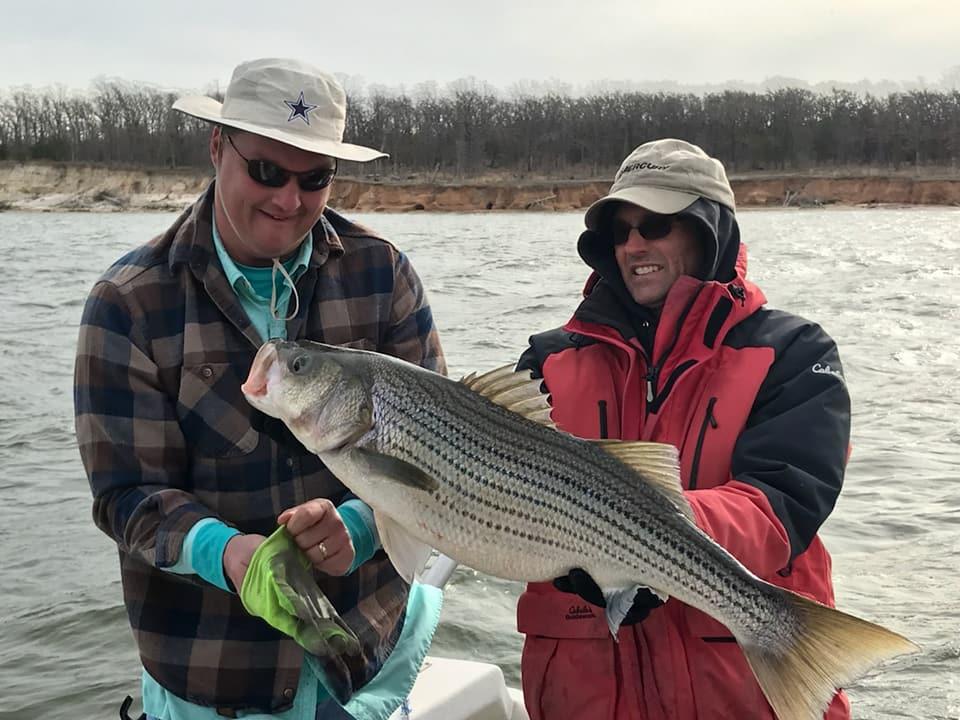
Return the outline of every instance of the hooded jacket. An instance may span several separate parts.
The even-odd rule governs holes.
[[[634,303],[624,285],[609,241],[591,230],[583,233],[577,248],[593,270],[582,302],[566,326],[534,336],[518,365],[544,377],[558,427],[580,437],[656,441],[674,444],[680,451],[682,484],[698,526],[762,579],[832,606],[831,559],[817,535],[840,493],[849,442],[850,404],[835,343],[817,324],[765,306],[763,292],[746,278],[746,255],[732,211],[702,198],[683,213],[697,223],[705,246],[702,279],[682,275],[670,289],[658,317]],[[518,629],[527,635],[521,664],[525,699],[531,719],[706,720],[735,717],[774,718],[770,708],[729,630],[711,617],[672,598],[639,624],[621,627],[616,644],[608,633],[603,611],[546,583],[531,583],[518,603]],[[826,716],[831,720],[850,717],[845,694],[837,693]]]

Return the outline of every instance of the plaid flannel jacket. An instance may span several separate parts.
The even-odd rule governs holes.
[[[338,505],[348,494],[344,486],[278,422],[251,409],[239,390],[261,341],[224,274],[212,244],[212,186],[167,232],[117,261],[94,286],[83,312],[75,370],[75,408],[78,445],[94,497],[94,522],[118,544],[126,608],[144,667],[163,687],[194,703],[226,710],[247,709],[275,712],[291,706],[303,660],[301,647],[244,610],[238,598],[193,577],[161,571],[177,562],[184,536],[201,517],[217,517],[245,532],[270,534],[280,511],[313,498],[326,497]],[[408,259],[390,243],[328,209],[314,231],[314,248],[309,268],[297,281],[301,310],[287,324],[288,336],[388,353],[443,373],[445,362],[424,290]],[[382,551],[348,577],[317,576],[323,590],[362,641],[362,656],[321,658],[328,680],[349,693],[363,686],[378,671],[400,634],[408,589]]]

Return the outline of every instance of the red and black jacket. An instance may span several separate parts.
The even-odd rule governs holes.
[[[658,319],[631,308],[621,289],[593,274],[575,316],[562,328],[535,335],[518,365],[543,376],[558,427],[580,437],[649,440],[674,444],[680,451],[682,482],[698,525],[760,578],[832,605],[831,560],[816,535],[840,493],[849,444],[850,404],[835,343],[816,323],[766,307],[762,292],[746,279],[746,256],[736,236],[716,253],[730,265],[715,270],[718,281],[681,277],[670,290]],[[618,644],[609,637],[602,611],[584,612],[582,599],[553,589],[552,583],[532,583],[519,601],[518,628],[527,635],[522,665],[526,701],[531,717],[660,718],[770,717],[770,711],[728,630],[706,615],[673,599],[637,626],[621,628]],[[831,706],[830,719],[847,717],[848,707],[841,693]]]

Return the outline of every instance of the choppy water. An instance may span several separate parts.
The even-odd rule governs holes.
[[[762,211],[741,213],[741,227],[751,249],[751,276],[764,287],[771,304],[818,320],[839,342],[854,402],[853,451],[843,495],[823,533],[834,558],[838,606],[902,631],[923,646],[924,652],[872,675],[850,690],[857,718],[960,718],[960,350],[960,211],[943,209]],[[89,493],[73,437],[71,380],[76,331],[84,297],[97,276],[116,257],[165,228],[173,214],[101,215],[0,213],[0,262],[4,268],[0,302],[0,720],[114,718],[121,697],[138,693],[138,662],[125,619],[114,547],[91,523]],[[429,292],[453,375],[513,361],[531,332],[561,324],[571,312],[585,275],[574,249],[580,214],[357,215],[386,234],[410,254]],[[520,640],[513,621],[518,586],[461,569],[449,590],[434,653],[499,662],[512,684],[517,684]]]

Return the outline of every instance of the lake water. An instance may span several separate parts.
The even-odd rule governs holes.
[[[818,320],[839,343],[854,404],[852,457],[838,507],[821,532],[833,555],[838,606],[902,632],[923,646],[923,652],[891,664],[850,688],[856,718],[960,719],[960,457],[960,211],[949,209],[851,209],[820,211],[747,211],[740,214],[742,233],[750,248],[750,276],[765,289],[770,304]],[[121,698],[139,693],[139,666],[123,608],[115,548],[92,524],[90,495],[74,441],[71,387],[76,332],[84,298],[95,279],[117,256],[168,227],[174,214],[123,214],[113,215],[0,213],[0,258],[6,269],[0,291],[0,682],[0,720],[114,718]],[[383,214],[354,216],[383,232],[410,255],[428,291],[453,376],[514,361],[531,332],[562,324],[574,307],[587,272],[574,252],[581,214]],[[514,605],[520,586],[460,569],[449,590],[433,654],[492,661],[500,664],[512,685],[518,684],[521,637],[515,632]]]

